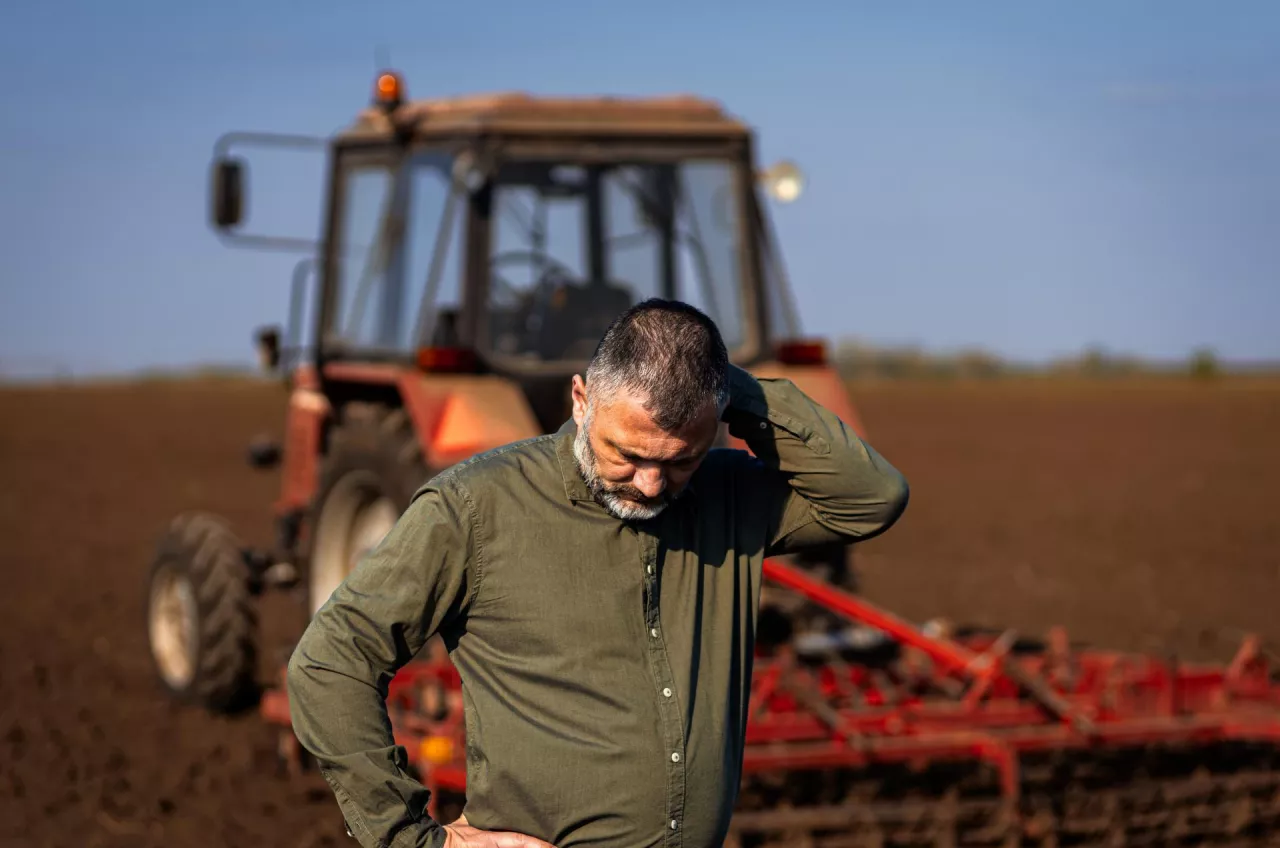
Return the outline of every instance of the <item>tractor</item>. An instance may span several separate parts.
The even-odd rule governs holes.
[[[295,769],[307,760],[291,735],[283,678],[258,689],[255,597],[266,591],[289,590],[312,615],[399,517],[417,488],[437,472],[481,452],[556,429],[570,416],[569,377],[583,371],[611,319],[651,295],[698,305],[718,322],[733,361],[759,376],[786,376],[862,435],[853,403],[820,341],[801,334],[766,201],[795,201],[804,181],[792,162],[758,168],[753,130],[713,101],[691,96],[547,98],[515,93],[410,101],[399,73],[379,74],[370,104],[330,139],[231,132],[217,141],[211,171],[211,225],[228,243],[304,252],[294,271],[287,325],[258,332],[260,359],[285,382],[289,396],[283,444],[254,443],[249,461],[281,473],[272,546],[250,549],[218,516],[179,514],[162,534],[148,577],[148,633],[159,680],[173,696],[215,712],[251,705],[280,732],[282,756]],[[1247,638],[1232,664],[1218,668],[1079,648],[1057,629],[1038,639],[1010,632],[909,623],[858,597],[850,549],[839,547],[767,563],[744,777],[730,842],[737,845],[1042,844],[1264,838],[1280,829],[1280,679],[1264,646]],[[397,741],[432,792],[432,814],[447,820],[465,798],[466,766],[460,680],[437,638],[395,676],[386,701]],[[319,242],[244,233],[248,167],[233,151],[254,145],[322,149],[328,158],[327,196]],[[721,446],[746,450],[724,432]]]
[[[283,447],[260,441],[250,447],[250,461],[260,467],[282,466],[274,547],[247,551],[221,521],[209,515],[180,515],[164,535],[151,580],[151,636],[162,681],[174,694],[213,709],[230,709],[252,694],[255,656],[252,596],[266,589],[289,589],[312,614],[396,521],[416,489],[433,474],[476,453],[557,429],[570,415],[569,377],[584,370],[609,321],[633,304],[655,295],[693,303],[717,321],[735,362],[759,374],[786,374],[856,428],[861,426],[820,341],[801,337],[758,185],[783,202],[796,199],[803,179],[789,161],[757,174],[751,132],[712,103],[692,97],[640,99],[540,99],[513,94],[406,103],[399,73],[380,74],[371,106],[331,140],[244,133],[229,133],[215,144],[210,211],[215,230],[232,244],[313,251],[294,268],[288,325],[258,331],[258,353],[265,368],[282,373],[290,391]],[[238,232],[245,219],[247,165],[233,151],[252,146],[328,148],[328,201],[320,244]],[[844,585],[853,579],[844,547],[810,554],[805,565]]]

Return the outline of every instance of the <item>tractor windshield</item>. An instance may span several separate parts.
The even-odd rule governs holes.
[[[731,351],[746,342],[742,263],[744,228],[737,162],[710,159],[665,163],[642,163],[571,166],[541,161],[507,162],[498,169],[492,202],[487,315],[482,320],[485,353],[514,365],[588,359],[611,320],[632,305],[652,296],[675,297],[699,307],[716,320]]]
[[[470,192],[455,172],[456,157],[443,151],[423,151],[404,158],[382,151],[350,153],[344,160],[339,187],[330,309],[325,343],[330,354],[406,356],[421,346],[472,345],[498,365],[516,369],[588,360],[609,322],[630,306],[652,296],[675,297],[701,308],[717,321],[731,353],[755,340],[745,307],[743,263],[748,256],[746,237],[755,230],[744,222],[744,166],[731,158],[573,166],[557,161],[505,161],[491,176],[486,265],[467,274],[465,248]],[[484,286],[475,300],[463,296],[468,277]],[[463,308],[480,307],[480,314],[464,320]]]

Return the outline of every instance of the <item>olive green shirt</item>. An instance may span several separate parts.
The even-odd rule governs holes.
[[[382,544],[363,559],[310,623],[290,660],[287,679],[294,728],[302,745],[316,757],[353,834],[362,846],[442,846],[446,833],[425,812],[428,792],[405,772],[406,752],[393,743],[385,706],[388,681],[434,634],[440,633],[462,678],[467,736],[467,819],[475,828],[523,832],[560,846],[704,848],[721,845],[735,805],[741,772],[763,558],[815,544],[863,540],[888,528],[907,506],[905,478],[839,420],[784,379],[757,379],[734,366],[726,423],[753,451],[713,449],[692,477],[685,493],[651,522],[619,521],[593,500],[572,455],[575,426],[473,457],[427,481]]]

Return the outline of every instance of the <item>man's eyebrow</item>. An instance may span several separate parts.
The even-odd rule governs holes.
[[[652,461],[649,457],[646,457],[632,450],[625,449],[613,440],[606,437],[605,441],[613,450],[626,457],[630,457]]]

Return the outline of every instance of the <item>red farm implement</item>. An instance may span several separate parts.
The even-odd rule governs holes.
[[[760,651],[756,665],[740,799],[728,844],[737,846],[1076,845],[1267,844],[1280,827],[1280,676],[1254,640],[1246,638],[1229,666],[1193,665],[1104,651],[1073,650],[1060,628],[1041,641],[1020,639],[1015,633],[933,635],[790,565],[768,560],[765,579],[857,624],[862,638],[837,648],[810,647],[790,640]],[[433,814],[450,815],[465,792],[466,770],[460,679],[447,658],[411,662],[391,683],[388,706],[395,735],[433,795]],[[281,727],[282,750],[294,767],[305,761],[290,729],[287,695],[281,687],[264,695],[262,716]]]

